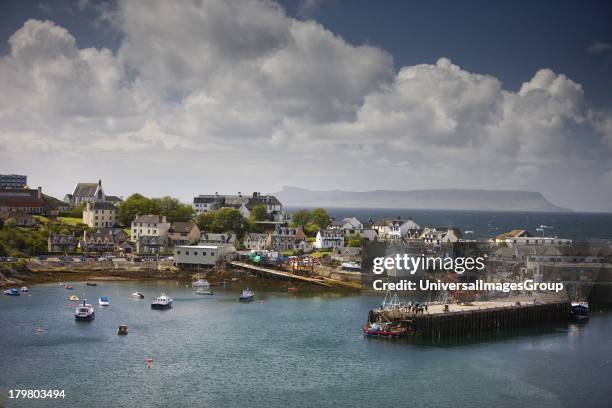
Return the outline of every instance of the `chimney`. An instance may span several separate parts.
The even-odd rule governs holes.
[[[101,179],[99,179],[98,184],[99,187],[101,187]]]
[[[253,192],[253,198],[257,198],[258,197],[258,193],[257,192]]]
[[[37,194],[38,199],[42,199],[42,189],[39,185],[38,189]]]
[[[242,197],[242,195],[240,191],[238,193],[238,197]]]
[[[218,197],[218,192],[215,192],[215,197]]]

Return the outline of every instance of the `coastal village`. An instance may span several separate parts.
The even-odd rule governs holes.
[[[77,183],[61,200],[44,194],[42,187],[29,188],[26,175],[0,175],[0,221],[3,233],[0,237],[0,258],[5,262],[23,258],[40,262],[121,262],[164,261],[183,269],[211,268],[229,259],[243,259],[295,271],[309,271],[309,275],[316,275],[316,270],[334,273],[337,278],[358,280],[345,271],[361,273],[364,247],[373,242],[382,243],[387,252],[390,246],[399,246],[408,253],[452,253],[453,246],[466,245],[486,254],[498,277],[507,278],[528,276],[537,280],[544,280],[552,262],[558,268],[581,270],[583,276],[609,266],[610,256],[609,246],[576,246],[571,239],[544,236],[543,228],[534,234],[523,229],[515,229],[487,239],[472,240],[456,226],[420,226],[417,220],[396,218],[392,219],[362,220],[352,217],[336,220],[331,218],[324,209],[300,210],[290,214],[276,197],[260,193],[226,195],[217,193],[195,195],[190,206],[168,197],[150,200],[138,194],[125,199],[106,191],[102,181]],[[30,235],[38,231],[37,240]]]

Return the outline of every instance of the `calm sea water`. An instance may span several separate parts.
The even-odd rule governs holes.
[[[327,208],[328,213],[336,219],[355,216],[363,222],[371,218],[375,221],[382,218],[394,218],[401,217],[406,220],[410,216],[421,226],[459,227],[463,231],[474,231],[473,235],[469,235],[468,238],[490,238],[513,229],[525,229],[534,234],[540,234],[535,230],[542,225],[549,227],[545,229],[546,236],[555,236],[572,239],[577,241],[592,239],[612,239],[612,213],[566,213],[479,211],[445,210],[435,210],[377,209],[333,208]],[[289,208],[290,212],[299,208]]]
[[[55,284],[35,286],[27,296],[0,298],[0,405],[12,407],[186,407],[342,407],[387,406],[469,407],[482,406],[511,407],[612,407],[612,389],[608,381],[612,368],[612,314],[595,314],[587,324],[565,326],[536,333],[444,345],[364,338],[360,329],[369,310],[380,302],[380,297],[325,295],[300,296],[257,290],[255,303],[238,304],[238,287],[218,290],[214,296],[198,296],[190,289],[167,282],[101,282],[97,288],[75,283],[74,293],[94,301],[101,295],[110,296],[111,306],[97,309],[94,322],[75,322],[67,291]],[[66,400],[20,401],[7,399],[7,389],[65,389]],[[150,302],[164,287],[177,301],[170,311],[150,311]],[[129,324],[129,336],[116,336],[118,324]],[[131,299],[129,294],[138,289],[146,295],[144,300]],[[153,368],[146,368],[146,357],[153,358]],[[46,331],[37,335],[38,327]]]

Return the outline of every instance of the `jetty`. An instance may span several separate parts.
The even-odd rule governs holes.
[[[285,279],[292,279],[296,280],[315,284],[327,287],[332,287],[335,286],[326,281],[326,279],[322,278],[311,277],[299,275],[289,272],[275,269],[267,268],[261,266],[239,261],[226,261],[229,265],[247,270],[253,271],[253,272],[274,277],[279,277]]]
[[[506,331],[522,328],[537,326],[544,326],[569,321],[570,302],[565,300],[558,300],[543,302],[532,299],[530,302],[512,301],[483,301],[466,304],[441,304],[429,305],[426,312],[419,313],[411,311],[406,307],[382,308],[371,310],[368,317],[369,322],[379,321],[400,323],[410,328],[412,334],[437,339],[457,336],[472,335]]]

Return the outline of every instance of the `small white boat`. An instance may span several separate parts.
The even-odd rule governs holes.
[[[171,308],[174,301],[173,299],[168,297],[163,291],[153,304],[152,302],[151,307],[153,309],[160,309],[162,310]]]
[[[143,299],[144,297],[144,295],[140,292],[133,292],[131,295],[132,298]]]
[[[100,297],[98,302],[100,306],[109,306],[110,304],[108,297],[104,296]]]
[[[243,290],[241,295],[239,297],[239,301],[242,302],[249,302],[253,301],[254,297],[254,292],[249,288],[247,288]]]
[[[28,287],[25,286],[21,288],[21,292],[29,292],[29,291]]]
[[[351,271],[361,271],[361,264],[360,264],[356,262],[346,262],[341,264],[341,268],[344,270]]]
[[[201,295],[214,295],[214,292],[209,290],[201,289],[197,289],[195,292],[196,294]]]
[[[206,280],[202,279],[198,279],[198,280],[192,283],[192,287],[197,288],[206,288],[210,286],[209,282]]]
[[[90,321],[94,319],[95,315],[93,306],[90,304],[86,304],[86,300],[84,299],[82,304],[78,306],[75,312],[75,319],[81,321]]]

